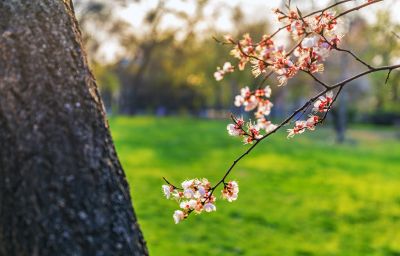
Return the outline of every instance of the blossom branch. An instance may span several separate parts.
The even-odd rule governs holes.
[[[234,160],[232,165],[228,169],[222,179],[217,183],[215,187],[216,187],[224,181],[238,162],[252,151],[260,142],[279,130],[285,125],[291,121],[294,117],[313,103],[320,97],[330,91],[334,90],[335,88],[339,88],[339,89],[331,104],[328,106],[328,110],[330,110],[334,102],[335,102],[343,88],[345,86],[350,82],[356,79],[371,73],[380,71],[385,70],[392,70],[400,68],[400,63],[399,65],[385,66],[366,71],[356,75],[343,81],[327,87],[328,88],[324,90],[308,100],[306,103],[296,110],[288,117],[283,121],[274,129],[270,132],[258,140],[248,149],[244,153]],[[321,123],[327,117],[328,111],[323,115],[324,116],[319,123]]]
[[[173,185],[165,178],[166,185],[162,186],[165,197],[174,199],[178,202],[181,209],[175,211],[174,216],[175,224],[188,217],[190,213],[212,212],[216,210],[215,201],[216,201],[215,192],[223,183],[222,198],[230,202],[237,199],[239,189],[236,181],[227,181],[228,177],[236,165],[261,142],[287,125],[294,122],[294,129],[288,129],[288,138],[308,130],[314,130],[317,125],[322,124],[343,90],[350,82],[368,74],[380,71],[388,71],[386,82],[387,82],[393,70],[400,68],[400,64],[388,66],[376,67],[371,66],[349,50],[338,47],[341,37],[336,30],[337,18],[383,0],[370,0],[366,3],[347,10],[335,16],[329,9],[353,0],[343,0],[322,9],[303,16],[299,9],[291,10],[289,5],[287,14],[277,9],[278,21],[287,23],[270,35],[264,35],[259,43],[254,43],[249,34],[245,34],[241,40],[235,41],[229,35],[224,43],[215,38],[218,43],[234,45],[231,55],[240,60],[238,66],[241,71],[249,61],[252,65],[252,72],[254,76],[264,75],[261,85],[273,74],[277,75],[279,86],[286,84],[288,79],[292,78],[300,71],[304,72],[310,76],[325,89],[318,93],[287,117],[278,125],[272,124],[267,118],[274,104],[270,101],[271,89],[268,85],[263,89],[259,85],[256,90],[251,91],[248,87],[242,88],[240,94],[235,97],[235,105],[239,107],[243,106],[245,111],[254,111],[256,122],[246,122],[242,119],[231,115],[232,123],[227,126],[229,135],[242,138],[244,144],[251,144],[251,146],[235,159],[218,182],[213,187],[207,179],[194,179],[184,181],[181,187]],[[333,49],[348,53],[357,61],[369,69],[344,80],[331,85],[318,78],[315,73],[324,71],[323,63]],[[276,46],[273,37],[283,29],[287,30],[297,42],[287,53],[283,46]],[[217,81],[222,80],[225,74],[234,72],[235,68],[227,61],[222,68],[218,67],[214,75]],[[310,114],[307,120],[300,120],[308,111]]]
[[[322,124],[323,122],[326,118],[330,109],[331,109],[333,105],[337,99],[342,90],[344,86],[345,85],[343,85],[339,87],[339,89],[336,94],[332,101],[332,102],[327,108],[327,110],[324,115],[318,122],[318,124]]]
[[[363,65],[369,69],[373,69],[373,67],[364,61],[356,55],[351,51],[346,49],[340,48],[336,45],[338,44],[332,44],[322,33],[322,37],[325,41],[327,43],[334,49],[338,51],[345,52],[351,55],[355,60],[359,62]]]

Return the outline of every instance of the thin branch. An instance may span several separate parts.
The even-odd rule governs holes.
[[[164,181],[169,185],[173,187],[175,189],[182,190],[182,188],[177,187],[171,183],[164,177],[163,176]]]
[[[257,140],[256,141],[255,143],[236,159],[234,161],[220,181],[212,188],[213,190],[217,187],[222,183],[226,181],[225,180],[237,163],[254,149],[260,142],[274,133],[286,124],[298,114],[310,105],[317,99],[328,91],[329,90],[325,90],[312,98],[306,103],[301,107],[298,109],[288,117],[279,125],[273,130],[269,133],[265,135],[261,138]]]
[[[400,39],[400,35],[399,35],[393,31],[391,33],[396,37],[399,39]]]
[[[389,72],[388,70],[387,76],[385,80],[385,83],[386,85],[390,77],[390,75],[393,69],[389,69]]]
[[[243,126],[238,124],[236,119],[233,114],[231,114],[231,118],[235,125],[237,125],[239,128],[240,126],[240,128],[244,135],[251,137],[253,137],[253,136],[247,133],[243,128]]]
[[[357,11],[372,4],[374,4],[382,1],[384,0],[374,0],[358,6],[350,9],[339,14],[334,18],[334,20],[351,12],[356,11]]]
[[[366,71],[358,74],[341,82],[335,84],[329,87],[332,89],[337,88],[343,85],[345,86],[345,85],[354,80],[371,73],[379,71],[394,69],[396,69],[400,68],[400,64],[396,64],[398,65],[385,66],[374,68],[371,70]]]
[[[272,38],[282,30],[285,29],[291,25],[286,25],[284,26],[279,28],[272,34],[267,38],[270,39]]]
[[[286,57],[292,54],[296,49],[296,48],[300,46],[304,39],[305,38],[310,34],[308,33],[304,35],[291,49],[292,50],[288,50],[290,51],[285,55]]]
[[[362,60],[352,52],[352,51],[340,48],[335,45],[336,46],[333,46],[334,49],[338,51],[345,52],[349,54],[359,62],[365,66],[369,69],[373,69],[373,67],[364,61]]]
[[[263,79],[259,87],[263,86],[264,84],[271,75],[274,74],[274,71],[270,71]]]
[[[344,1],[340,1],[325,8],[321,10],[312,12],[303,17],[306,18],[313,15],[320,13],[322,13],[326,11],[339,5],[343,4],[347,2],[353,1],[355,0],[342,0]]]
[[[356,60],[369,69],[373,69],[373,67],[354,54],[352,51],[345,49],[340,48],[335,44],[330,43],[328,39],[321,33],[322,38],[324,39],[326,43],[327,43],[334,49],[338,51],[345,52],[349,54]]]
[[[343,85],[339,87],[339,89],[336,94],[332,101],[328,107],[324,115],[317,123],[318,124],[322,124],[326,118],[328,114],[328,113],[337,99],[342,90],[344,86],[345,85]]]
[[[267,79],[275,72],[271,71],[267,74],[266,74],[258,86],[260,88],[264,85],[267,80]]]
[[[243,55],[248,58],[252,58],[258,60],[258,61],[262,61],[266,66],[269,66],[270,64],[264,60],[261,59],[256,56],[252,55],[250,55],[244,52],[242,47],[241,46],[241,45],[238,41],[236,45],[238,46],[238,48]]]
[[[312,104],[309,105],[304,109],[300,112],[302,113],[293,121],[297,121],[300,120],[300,117],[301,119],[308,110],[311,105]]]
[[[212,36],[212,37],[218,44],[225,45],[229,45],[233,43],[230,42],[226,42],[219,40],[216,36]]]
[[[301,70],[310,76],[319,84],[326,88],[330,88],[329,85],[319,79],[313,74],[309,71]]]

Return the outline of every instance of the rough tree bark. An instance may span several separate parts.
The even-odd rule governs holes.
[[[115,150],[110,136],[102,102],[100,98],[94,78],[90,71],[82,48],[81,37],[70,0],[1,0],[0,5],[0,208],[0,256],[51,255],[148,255],[147,250],[132,207],[129,188]]]

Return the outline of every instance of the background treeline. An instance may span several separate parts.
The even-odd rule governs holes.
[[[211,0],[191,1],[181,1],[185,4],[191,3],[192,12],[170,8],[168,0],[161,0],[153,7],[146,10],[139,25],[134,26],[120,15],[123,10],[139,6],[141,2],[117,1],[112,3],[98,0],[76,0],[76,5],[92,67],[100,85],[108,113],[129,115],[138,114],[155,114],[159,115],[186,114],[208,117],[226,116],[227,111],[237,112],[233,107],[233,98],[243,86],[257,86],[261,80],[252,78],[249,72],[236,72],[220,82],[216,82],[213,77],[213,72],[227,60],[236,61],[229,57],[229,47],[216,43],[212,36],[221,37],[226,34],[230,34],[237,38],[247,31],[256,38],[273,30],[267,19],[257,19],[246,16],[240,6],[229,7],[222,4],[211,13],[205,11]],[[367,79],[359,80],[358,84],[348,87],[340,105],[333,117],[342,118],[352,121],[366,121],[387,124],[397,123],[400,116],[400,81],[398,72],[394,72],[386,83],[386,73],[375,73]],[[387,65],[400,60],[399,38],[400,28],[391,18],[388,12],[377,12],[376,22],[369,23],[360,16],[353,15],[346,21],[347,31],[341,48],[350,48],[372,65]],[[272,115],[277,118],[285,115],[303,102],[319,88],[312,80],[300,74],[284,88],[276,88],[273,78],[270,83],[273,87],[273,101],[275,105]],[[363,67],[351,60],[347,54],[338,53],[327,61],[324,79],[333,83],[360,71]],[[225,31],[219,31],[213,22],[223,11],[225,15],[228,11],[232,29]],[[111,51],[115,53],[109,58],[103,56]],[[254,13],[259,18],[260,14]]]

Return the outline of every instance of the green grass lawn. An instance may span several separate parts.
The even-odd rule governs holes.
[[[237,165],[230,177],[238,181],[240,186],[239,200],[231,203],[217,199],[217,212],[191,216],[185,221],[175,226],[172,217],[173,211],[179,207],[176,203],[163,197],[161,189],[163,175],[176,184],[188,178],[206,177],[212,182],[219,180],[234,159],[247,148],[238,140],[227,135],[225,127],[228,121],[170,118],[157,119],[149,117],[131,118],[118,117],[109,120],[117,149],[131,187],[134,206],[151,254],[157,256],[206,255],[284,255],[400,255],[400,140],[396,139],[394,129],[358,128],[349,132],[351,142],[340,146],[334,143],[334,134],[327,128],[288,140],[284,131],[274,135],[256,147],[254,151]]]

